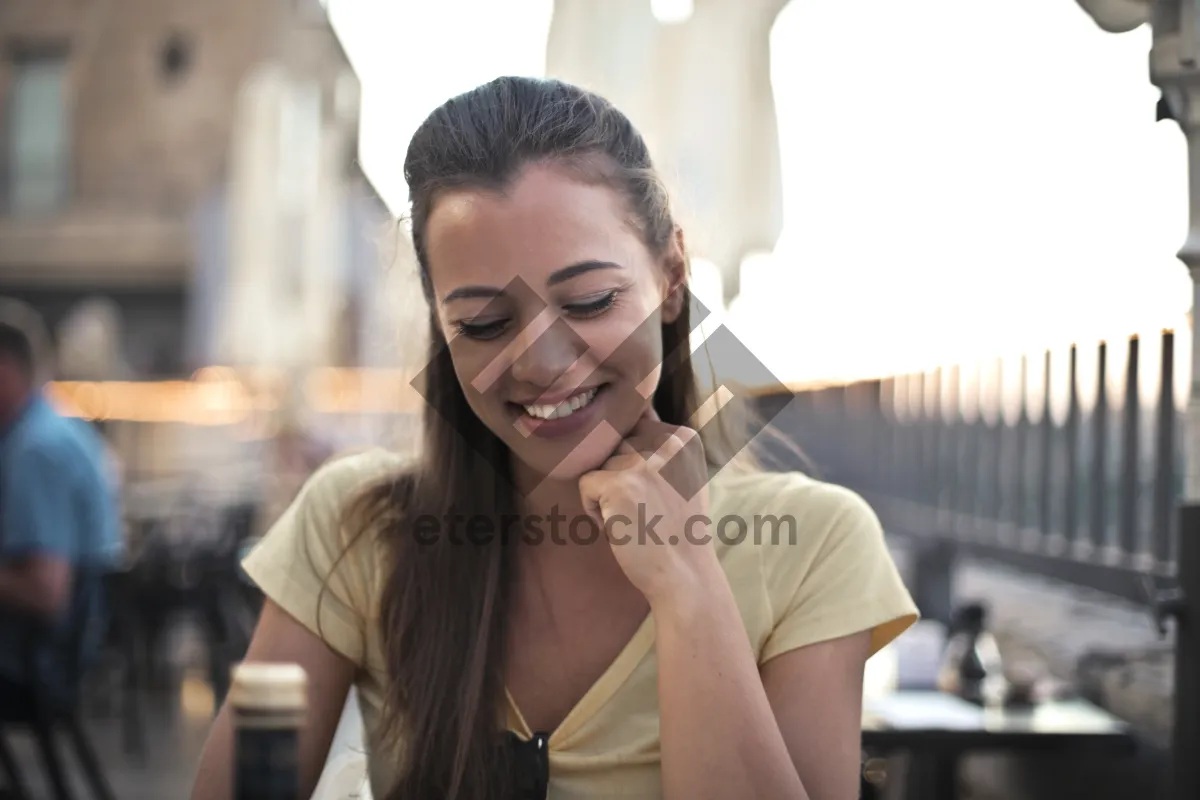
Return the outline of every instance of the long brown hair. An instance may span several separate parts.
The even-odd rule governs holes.
[[[511,766],[506,749],[499,747],[504,691],[503,668],[512,575],[511,549],[500,536],[482,546],[458,547],[445,535],[424,543],[412,533],[418,519],[476,516],[501,521],[514,519],[517,506],[506,445],[470,410],[434,312],[425,227],[434,203],[447,188],[503,188],[531,162],[554,161],[611,187],[623,197],[648,249],[657,257],[666,254],[676,229],[665,187],[656,175],[646,143],[627,118],[604,98],[556,80],[503,77],[451,99],[431,113],[411,139],[404,168],[411,199],[411,233],[425,296],[430,302],[430,351],[422,391],[426,399],[420,455],[412,469],[366,490],[348,509],[352,527],[373,533],[385,547],[390,562],[380,599],[379,630],[389,679],[383,727],[402,769],[396,786],[389,788],[386,800],[488,800],[505,797]],[[652,404],[663,421],[685,426],[699,407],[699,392],[688,343],[692,327],[688,301],[680,316],[662,327],[664,370]],[[701,433],[714,470],[734,457],[714,435],[721,428],[707,424]]]

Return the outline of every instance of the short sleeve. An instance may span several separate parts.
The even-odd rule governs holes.
[[[761,655],[762,662],[793,649],[870,629],[871,635],[870,656],[875,654],[917,621],[919,613],[885,542],[882,527],[874,511],[859,495],[845,488],[802,478],[794,489],[783,494],[790,509],[783,510],[800,520],[798,541],[775,544],[766,570],[770,576],[768,590],[776,622]]]
[[[51,554],[70,560],[76,556],[79,545],[74,517],[72,513],[71,482],[62,477],[70,462],[58,456],[61,451],[53,446],[23,447],[20,453],[13,454],[10,461],[13,466],[0,477],[4,482],[0,496],[0,553],[10,558],[35,554]]]
[[[265,595],[337,651],[361,667],[365,661],[367,630],[373,616],[375,575],[371,534],[348,530],[342,525],[345,506],[376,477],[382,474],[381,450],[334,460],[319,468],[303,485],[296,497],[242,561],[243,569]]]

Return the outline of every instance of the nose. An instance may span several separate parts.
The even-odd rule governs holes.
[[[514,381],[541,388],[549,388],[574,364],[586,349],[578,336],[564,320],[547,309],[521,331],[513,340],[514,351],[511,366],[511,375]]]
[[[471,383],[476,392],[485,393],[507,374],[513,381],[524,382],[538,388],[547,388],[573,365],[587,348],[566,322],[560,319],[552,309],[545,308],[510,339],[501,352],[485,365]]]

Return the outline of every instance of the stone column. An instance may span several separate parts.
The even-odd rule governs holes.
[[[1135,29],[1149,20],[1151,4],[1156,0],[1077,0],[1078,4],[1086,11],[1101,29],[1113,33],[1127,32]]]
[[[219,363],[240,366],[263,366],[272,364],[278,358],[274,346],[277,340],[275,298],[279,291],[277,266],[281,245],[276,218],[276,163],[279,137],[278,109],[284,86],[284,76],[277,64],[264,64],[248,76],[239,91],[231,141],[227,208],[229,231],[228,266],[225,277],[216,358]]]
[[[686,231],[693,254],[719,265],[727,304],[739,291],[739,264],[748,253],[773,250],[782,227],[782,196],[778,135],[770,73],[769,36],[775,19],[788,0],[695,0],[692,18],[678,24],[662,25],[652,15],[650,0],[556,0],[547,53],[547,73],[602,93],[626,112],[648,141],[656,161],[676,197],[677,214]]]
[[[1160,0],[1154,9],[1153,20],[1154,34],[1150,60],[1151,81],[1164,92],[1160,112],[1179,124],[1187,142],[1189,181],[1189,226],[1186,238],[1178,256],[1188,269],[1194,282],[1192,377],[1186,436],[1185,492],[1188,503],[1200,503],[1200,326],[1195,314],[1200,305],[1200,26],[1200,3],[1195,0]]]
[[[1185,460],[1184,493],[1179,516],[1178,589],[1155,598],[1155,616],[1175,618],[1175,653],[1172,749],[1172,798],[1192,798],[1200,795],[1200,764],[1194,756],[1200,746],[1200,319],[1196,318],[1200,307],[1200,0],[1077,0],[1103,30],[1120,33],[1150,22],[1153,40],[1149,61],[1150,81],[1163,91],[1158,111],[1160,119],[1174,119],[1187,139],[1190,209],[1188,233],[1178,255],[1193,279],[1192,337],[1193,345],[1190,392],[1184,432]]]
[[[1196,318],[1200,307],[1200,0],[1156,0],[1151,13],[1153,41],[1150,57],[1150,78],[1163,93],[1158,113],[1177,122],[1187,141],[1189,179],[1189,223],[1187,235],[1178,256],[1188,269],[1193,280],[1192,335],[1193,347],[1190,391],[1185,429],[1185,481],[1179,528],[1178,569],[1179,591],[1163,597],[1157,612],[1174,616],[1176,643],[1173,738],[1173,797],[1183,798],[1200,797],[1200,768],[1194,756],[1200,748],[1200,319]]]

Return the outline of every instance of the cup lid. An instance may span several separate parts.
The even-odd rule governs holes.
[[[304,710],[307,705],[307,675],[300,665],[292,663],[242,662],[234,666],[229,694],[230,705],[237,708],[269,710]]]

